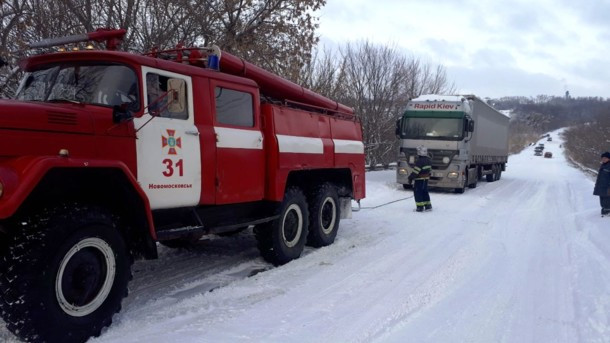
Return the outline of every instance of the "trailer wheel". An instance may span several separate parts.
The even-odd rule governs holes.
[[[496,180],[500,180],[501,179],[502,171],[501,167],[498,167],[497,172],[497,176]]]
[[[489,182],[494,182],[496,179],[496,174],[495,168],[493,165],[491,169],[492,173],[486,175],[486,181]]]
[[[8,251],[0,260],[0,310],[8,329],[25,341],[66,342],[83,342],[92,336],[99,336],[103,327],[110,325],[113,315],[121,309],[121,301],[127,294],[127,285],[131,277],[132,258],[118,229],[117,221],[106,211],[95,207],[62,205],[55,208],[42,211],[38,214],[20,221],[12,229]]]
[[[326,183],[318,187],[311,195],[308,202],[310,211],[309,224],[309,232],[307,244],[314,247],[318,247],[327,246],[333,243],[338,231],[340,219],[339,198],[335,187],[331,184]]]
[[[284,197],[284,200],[280,206],[279,217],[269,223],[258,226],[256,226],[254,231],[257,239],[259,251],[265,260],[275,265],[281,265],[299,257],[303,250],[308,234],[309,214],[306,199],[302,191],[299,188],[293,187],[287,190]]]

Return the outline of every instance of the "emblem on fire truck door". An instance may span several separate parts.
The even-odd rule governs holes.
[[[167,137],[162,134],[162,150],[167,151],[167,155],[178,156],[178,149],[182,149],[182,141],[181,137],[176,137],[176,130],[170,129],[166,129],[167,133]],[[181,177],[184,176],[184,163],[181,158],[177,160],[169,158],[165,158],[162,162],[166,169],[162,172],[163,176],[168,177],[177,176]]]
[[[177,155],[177,148],[182,148],[182,141],[180,137],[175,137],[175,130],[167,129],[168,136],[166,137],[162,135],[162,148],[170,147],[169,148],[167,152],[168,155]]]

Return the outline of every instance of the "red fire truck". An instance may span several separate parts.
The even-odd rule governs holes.
[[[89,34],[45,40],[30,47],[39,48],[89,41],[106,42],[107,50],[47,52],[22,61],[21,68],[26,72],[14,100],[0,100],[0,312],[8,328],[23,340],[52,342],[85,341],[111,323],[113,314],[119,311],[127,290],[134,258],[157,258],[157,242],[173,247],[188,245],[209,234],[233,232],[253,227],[262,257],[277,266],[299,257],[305,244],[317,247],[333,244],[341,218],[351,216],[351,201],[365,197],[364,152],[361,127],[352,109],[281,78],[216,48],[178,48],[141,55],[114,51],[125,30],[99,30]]]

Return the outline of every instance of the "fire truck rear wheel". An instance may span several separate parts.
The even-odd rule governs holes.
[[[331,184],[326,183],[320,186],[312,192],[308,198],[310,214],[309,223],[310,223],[307,244],[314,247],[318,247],[327,246],[333,243],[337,234],[339,226],[340,216],[339,200],[336,188]]]
[[[51,209],[45,209],[37,214],[18,221],[13,228],[8,250],[0,260],[0,310],[8,329],[25,341],[66,342],[83,342],[92,336],[99,336],[103,327],[110,325],[113,315],[121,309],[121,301],[127,294],[127,285],[131,277],[132,258],[118,229],[118,221],[103,209],[95,207],[62,205]]]
[[[301,256],[308,234],[309,214],[306,199],[302,191],[299,188],[293,187],[287,190],[279,210],[279,217],[272,221],[264,225],[257,226],[254,231],[258,243],[258,247],[263,258],[274,265],[282,265]]]

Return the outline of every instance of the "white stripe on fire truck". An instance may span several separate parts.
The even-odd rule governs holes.
[[[317,138],[297,136],[281,135],[276,135],[278,141],[280,153],[295,153],[318,154],[323,154],[323,142],[321,138]]]
[[[261,150],[263,147],[263,137],[261,131],[228,128],[218,127],[214,127],[217,142],[216,145],[219,148],[229,148],[250,149]]]
[[[364,146],[361,141],[353,140],[349,140],[333,139],[334,145],[334,149],[335,153],[359,154],[364,154]]]

